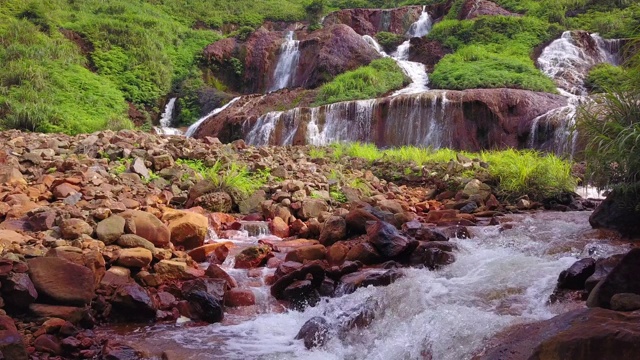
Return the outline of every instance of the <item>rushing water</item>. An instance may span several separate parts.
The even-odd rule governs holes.
[[[185,134],[186,137],[190,137],[194,135],[202,123],[209,118],[216,115],[224,110],[240,99],[240,97],[236,97],[223,106],[219,108],[217,108],[213,110],[208,114],[202,117],[188,128]]]
[[[295,75],[300,55],[299,48],[299,41],[294,39],[294,31],[288,31],[286,35],[285,41],[281,46],[279,58],[273,76],[273,82],[269,91],[274,91],[282,89],[292,85],[295,80]]]
[[[557,85],[559,93],[567,97],[568,106],[557,108],[537,117],[533,120],[529,139],[531,147],[546,149],[559,155],[573,155],[576,150],[578,133],[574,130],[578,105],[588,100],[587,96],[588,92],[585,86],[585,81],[589,71],[594,66],[601,63],[619,64],[620,40],[606,40],[595,34],[591,34],[579,41],[578,33],[566,31],[543,50],[537,61],[538,66],[544,74],[552,78]],[[540,133],[545,133],[546,144],[541,144]],[[554,129],[552,135],[550,129]]]
[[[566,305],[547,306],[547,299],[553,290],[559,273],[580,257],[590,256],[601,257],[627,250],[621,245],[612,245],[609,239],[603,239],[587,226],[588,213],[547,213],[503,217],[501,222],[512,226],[492,226],[471,228],[473,239],[452,239],[459,247],[456,262],[438,271],[422,269],[403,269],[405,276],[389,286],[362,288],[351,294],[336,298],[325,299],[318,306],[301,311],[269,312],[266,306],[253,315],[226,314],[225,323],[192,328],[177,326],[158,326],[127,334],[124,340],[157,355],[164,350],[173,350],[182,359],[315,359],[423,359],[452,360],[468,359],[482,348],[492,336],[512,325],[546,319],[569,309]],[[377,303],[374,320],[369,326],[333,336],[324,347],[310,351],[305,349],[301,340],[293,340],[301,326],[311,317],[323,316],[332,324],[373,300]],[[265,286],[255,285],[254,292],[265,293]]]
[[[157,134],[166,135],[182,135],[182,131],[176,128],[171,127],[172,121],[173,113],[175,105],[177,98],[174,97],[169,100],[166,105],[163,113],[159,121],[159,127],[154,128]]]

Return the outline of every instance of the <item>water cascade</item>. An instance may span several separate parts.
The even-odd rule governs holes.
[[[288,31],[286,35],[285,42],[281,45],[279,58],[273,76],[273,82],[269,91],[276,91],[290,86],[294,81],[300,55],[299,46],[300,41],[294,39],[294,31]]]
[[[163,113],[159,121],[159,127],[153,127],[157,134],[166,135],[182,135],[182,131],[176,128],[171,127],[172,123],[172,117],[175,105],[177,98],[174,97],[169,100],[166,105]]]
[[[213,110],[208,114],[202,117],[193,124],[188,128],[185,134],[186,137],[191,137],[195,134],[198,129],[199,126],[206,120],[211,117],[216,115],[224,110],[235,102],[240,99],[240,97],[236,97],[223,106],[219,108],[217,108]]]
[[[140,332],[127,334],[123,339],[154,354],[170,349],[183,360],[231,359],[320,359],[324,360],[353,359],[414,359],[467,360],[484,347],[491,337],[513,325],[543,320],[569,310],[561,305],[549,306],[547,301],[555,286],[559,273],[573,263],[577,257],[591,256],[598,258],[624,252],[627,248],[611,246],[608,239],[598,239],[596,235],[588,236],[588,212],[568,213],[540,213],[533,215],[513,215],[510,223],[513,227],[492,226],[472,228],[473,239],[451,239],[460,248],[456,253],[456,262],[440,270],[403,269],[404,277],[385,287],[367,287],[358,289],[354,293],[321,301],[316,307],[308,307],[304,311],[270,312],[265,304],[254,316],[225,314],[226,323],[197,327],[156,327]],[[301,342],[293,339],[301,326],[313,316],[323,316],[331,325],[339,326],[340,321],[366,307],[374,317],[369,325],[339,332],[334,327],[325,346],[310,351]],[[253,292],[268,291],[268,286],[253,287]]]
[[[246,128],[246,142],[252,145],[283,145],[302,144],[325,145],[338,141],[360,141],[371,142],[387,146],[413,145],[437,148],[455,145],[454,140],[455,112],[445,111],[447,106],[446,91],[430,91],[419,94],[406,95],[389,98],[361,100],[335,103],[314,108],[297,108],[282,112],[272,112],[262,115],[250,128]]]
[[[423,11],[416,22],[412,24],[406,35],[409,39],[403,42],[391,56],[411,80],[411,84],[404,88],[393,93],[393,95],[408,94],[413,94],[423,92],[429,89],[427,85],[429,80],[424,64],[417,62],[409,61],[410,38],[415,37],[421,37],[427,35],[431,29],[432,25],[432,19],[424,6]],[[390,56],[384,52],[378,42],[372,37],[364,34],[363,39],[384,57]]]
[[[595,34],[566,31],[544,49],[537,61],[538,66],[542,72],[554,80],[558,87],[558,92],[568,98],[568,106],[554,109],[538,117],[533,120],[529,140],[530,146],[547,150],[559,155],[568,154],[573,155],[576,150],[578,134],[574,129],[577,107],[587,99],[588,90],[585,86],[585,81],[589,71],[593,66],[602,63],[619,64],[620,40],[606,40]]]

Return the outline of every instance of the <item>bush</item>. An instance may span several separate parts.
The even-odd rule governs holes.
[[[404,36],[389,32],[378,32],[375,36],[378,43],[382,46],[385,51],[390,53],[396,49],[401,43],[405,41]]]
[[[405,85],[408,81],[404,73],[392,59],[387,58],[373,60],[369,65],[361,67],[355,70],[346,72],[335,77],[332,81],[321,86],[314,104],[315,106],[342,101],[375,98]]]
[[[603,63],[595,66],[591,69],[585,82],[585,85],[593,92],[602,93],[600,92],[605,92],[609,89],[613,89],[618,86],[624,86],[629,80],[629,76],[625,70],[621,67],[612,65],[607,63]]]

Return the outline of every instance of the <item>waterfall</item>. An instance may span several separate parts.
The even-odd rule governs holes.
[[[273,76],[273,83],[269,91],[274,91],[282,89],[292,85],[295,80],[295,75],[300,55],[299,48],[299,41],[294,39],[294,31],[288,31],[285,38],[285,42],[281,45],[279,58]]]
[[[186,133],[185,134],[186,137],[192,137],[196,132],[201,124],[206,120],[211,117],[216,115],[224,110],[240,99],[240,97],[236,97],[223,106],[215,109],[208,114],[202,117],[189,127]]]
[[[544,49],[537,61],[538,66],[543,73],[553,79],[557,85],[559,94],[567,97],[568,101],[567,106],[554,109],[534,119],[532,123],[529,139],[529,146],[542,148],[560,155],[568,155],[573,156],[576,150],[578,134],[575,130],[576,115],[578,106],[587,99],[588,92],[585,86],[585,81],[589,71],[594,66],[601,63],[619,64],[620,40],[606,40],[595,34],[581,37],[581,33],[566,31]],[[545,127],[545,140],[540,138],[540,127]],[[549,127],[554,127],[553,135],[549,137]]]
[[[565,31],[560,38],[555,40],[545,48],[537,60],[537,63],[541,71],[555,81],[559,88],[573,94],[583,96],[587,95],[587,90],[584,85],[585,80],[591,67],[600,63],[606,62],[614,64],[618,64],[618,56],[616,46],[618,42],[605,40],[596,34],[591,34],[587,39],[576,39],[580,34],[569,31]]]
[[[428,90],[428,84],[429,78],[423,63],[409,61],[410,39],[408,39],[399,45],[395,52],[391,56],[396,62],[407,76],[411,79],[411,83],[406,87],[393,93],[392,96],[404,94],[413,94],[423,92]],[[406,35],[408,38],[424,36],[428,34],[432,26],[432,20],[425,7],[423,7],[423,11],[417,21],[412,24]],[[378,42],[370,36],[364,34],[363,39],[384,57],[390,56],[384,52]]]
[[[262,115],[247,131],[246,142],[252,145],[292,145],[295,137],[308,143],[319,146],[341,141],[353,141],[376,142],[391,146],[413,145],[436,148],[453,146],[453,126],[450,113],[447,109],[446,91],[431,91],[419,94],[394,97],[390,99],[374,99],[340,102],[313,108],[297,108],[283,112],[279,111]]]
[[[164,135],[182,135],[182,131],[176,128],[171,127],[172,123],[172,117],[175,105],[177,98],[174,97],[169,100],[166,105],[163,113],[159,121],[159,127],[153,127],[157,134]]]

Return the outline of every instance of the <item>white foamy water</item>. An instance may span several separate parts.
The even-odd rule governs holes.
[[[208,114],[204,116],[197,121],[188,128],[185,134],[186,137],[192,137],[196,132],[201,124],[206,120],[211,117],[216,115],[224,110],[240,99],[240,97],[236,97],[223,106],[219,108],[217,108],[213,110]]]
[[[157,134],[164,135],[182,135],[182,131],[176,128],[171,127],[172,121],[173,113],[175,105],[177,98],[174,97],[169,100],[166,105],[163,113],[159,121],[159,127],[154,127]]]
[[[140,346],[146,342],[151,348],[160,343],[177,352],[184,359],[371,359],[390,360],[431,358],[441,360],[456,360],[469,359],[482,348],[492,336],[512,325],[547,319],[562,311],[562,307],[549,307],[546,302],[554,287],[559,273],[579,258],[591,254],[597,257],[625,251],[625,249],[608,244],[608,240],[589,236],[588,213],[539,213],[532,216],[511,216],[513,228],[505,230],[498,226],[471,228],[475,238],[467,240],[452,240],[461,248],[456,253],[456,262],[438,271],[422,269],[403,269],[405,276],[389,286],[360,288],[354,293],[337,298],[324,299],[318,306],[298,312],[260,314],[234,325],[215,324],[193,328],[149,329],[143,336],[127,335],[127,339]],[[373,299],[376,303],[374,320],[368,327],[349,330],[339,335],[333,334],[326,346],[310,351],[305,349],[301,340],[293,340],[301,326],[313,316],[323,316],[331,325]]]
[[[299,48],[300,41],[294,39],[294,31],[288,31],[286,35],[285,42],[281,45],[279,58],[274,72],[272,85],[269,91],[276,91],[291,86],[295,79],[295,75],[300,55]]]

